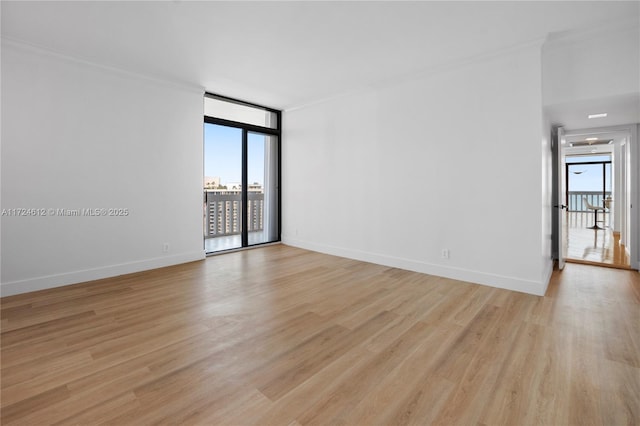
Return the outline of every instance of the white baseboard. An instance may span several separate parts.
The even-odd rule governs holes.
[[[204,259],[205,255],[204,251],[198,251],[137,261],[83,270],[60,274],[39,277],[9,282],[0,283],[0,296],[4,297],[24,293],[42,290],[100,279],[165,267]]]
[[[542,294],[535,294],[537,295],[541,295],[541,296],[545,295],[553,273],[554,267],[554,262],[553,260],[549,260],[546,266],[546,269],[542,279],[543,289]]]
[[[428,274],[478,284],[541,296],[545,294],[548,285],[549,279],[538,282],[519,278],[487,273],[459,268],[450,267],[407,259],[332,246],[283,237],[284,244],[309,250],[356,260]],[[547,275],[550,279],[553,265],[551,261]]]

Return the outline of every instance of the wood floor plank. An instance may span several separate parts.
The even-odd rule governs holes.
[[[28,386],[23,386],[27,383],[38,381],[39,378],[55,374],[60,371],[70,370],[80,365],[86,364],[92,361],[91,354],[86,351],[77,351],[69,349],[61,353],[57,353],[44,362],[40,359],[38,359],[2,369],[2,390],[7,393],[2,400],[2,404],[9,403],[13,403],[17,393],[21,399],[26,394],[21,391],[30,387]],[[54,385],[50,387],[58,387]]]
[[[73,389],[68,385],[68,397],[45,407],[41,406],[30,410],[21,417],[21,424],[52,424],[65,421],[72,413],[77,413],[83,416],[95,415],[102,412],[104,408],[112,406],[115,394],[115,400],[122,401],[121,389],[128,389],[148,379],[151,375],[147,368],[137,370],[128,370],[99,384],[95,384],[90,388],[82,392]],[[128,392],[124,395],[132,396],[132,393]],[[129,402],[130,397],[124,399]],[[126,404],[129,406],[137,404]]]
[[[34,396],[17,401],[3,406],[0,416],[0,419],[3,424],[8,424],[17,420],[22,421],[22,417],[29,413],[34,406],[45,409],[59,401],[67,399],[69,395],[68,390],[65,385],[60,386]]]
[[[128,412],[140,406],[133,392],[127,392],[96,405],[87,407],[76,413],[59,421],[54,422],[50,419],[43,421],[39,421],[35,418],[33,424],[51,424],[59,426],[66,425],[106,424],[113,418],[115,413]],[[66,414],[74,412],[72,410],[68,410]]]
[[[546,331],[543,326],[523,322],[512,344],[512,348],[504,362],[504,367],[497,374],[496,380],[491,392],[493,396],[484,409],[480,423],[489,424],[489,418],[493,422],[500,424],[530,423],[531,418],[529,402],[533,399],[537,383],[537,370],[528,367],[536,364],[537,356],[536,349],[540,347]]]
[[[640,398],[640,369],[624,364],[613,361],[606,361],[601,363],[601,367],[598,371],[598,381],[601,387],[600,395],[601,423],[608,425],[631,425],[636,424],[640,418],[640,406],[637,402]]]
[[[483,411],[496,395],[492,394],[486,395],[482,392],[494,387],[505,365],[506,361],[513,351],[513,343],[518,335],[522,332],[523,323],[515,321],[520,327],[514,327],[514,320],[522,314],[530,296],[516,293],[511,293],[511,302],[502,307],[488,305],[488,310],[478,314],[471,325],[466,329],[467,333],[462,333],[461,338],[455,345],[459,343],[464,349],[454,364],[445,364],[445,369],[438,363],[436,372],[456,384],[454,391],[432,423],[441,425],[458,424],[474,424],[479,422]],[[459,362],[465,360],[465,365]],[[471,334],[475,335],[470,339]]]
[[[355,371],[353,375],[343,382],[341,386],[332,393],[317,403],[296,420],[302,424],[342,424],[351,411],[360,401],[356,395],[365,395],[375,388],[389,372],[398,367],[413,349],[433,332],[433,328],[425,323],[417,322],[411,328],[401,335],[384,351],[373,356],[368,363]]]
[[[336,350],[336,342],[345,341],[345,336],[349,335],[349,330],[339,325],[333,325],[295,346],[281,355],[267,363],[256,368],[251,376],[256,388],[273,401],[278,399],[312,375],[318,370],[322,368],[322,361],[331,357]]]
[[[434,374],[432,368],[436,361],[442,356],[461,329],[458,325],[451,325],[447,327],[438,327],[430,326],[433,331],[428,337],[422,340],[414,351],[409,353],[402,363],[390,371],[370,393],[368,397],[361,400],[358,404],[345,418],[345,424],[427,424],[433,419],[429,417],[429,411],[435,416],[454,387],[453,383]],[[425,393],[425,387],[431,388],[433,392]],[[424,406],[419,401],[430,401]]]
[[[470,364],[485,340],[489,338],[489,334],[497,322],[500,318],[500,308],[488,304],[475,318],[471,325],[463,330],[457,337],[456,341],[451,345],[451,349],[446,353],[442,354],[441,358],[436,366],[434,367],[437,374],[454,382],[459,382],[465,374]]]
[[[322,370],[322,374],[317,374],[311,377],[273,403],[273,406],[261,414],[255,417],[254,421],[248,424],[263,425],[271,425],[288,424],[292,422],[299,424],[296,419],[327,395],[335,393],[337,389],[368,361],[371,354],[365,348],[355,347],[334,362],[328,365]]]
[[[464,299],[474,292],[474,286],[463,284],[457,285],[453,284],[443,290],[443,297],[436,298],[428,305],[428,309],[423,312],[419,319],[424,322],[431,323],[435,323],[450,322],[450,320],[459,306],[460,300],[466,300]]]
[[[472,292],[459,303],[459,307],[455,310],[450,320],[455,323],[463,326],[469,324],[486,304],[487,300],[491,298],[497,290],[491,288],[478,286],[474,288]]]
[[[253,380],[259,390],[273,401],[278,399],[320,370],[348,351],[382,330],[394,319],[396,315],[387,311],[383,311],[351,331],[347,329],[341,330],[330,338],[336,337],[331,343],[326,336],[322,336],[321,346],[306,348],[301,355],[294,350],[273,362],[260,368],[266,370],[267,374],[261,373],[259,380]],[[337,325],[333,327],[337,329],[342,327]],[[318,340],[315,335],[312,340]]]
[[[562,272],[554,271],[546,296],[538,297],[308,251],[282,245],[273,246],[212,257],[202,261],[0,299],[0,419],[3,425],[86,424],[140,425],[145,424],[287,425],[304,426],[313,424],[378,425],[397,424],[640,425],[640,275],[633,271],[568,264]]]
[[[223,404],[212,404],[207,400],[201,401],[197,408],[191,411],[180,409],[180,412],[169,418],[170,422],[177,421],[181,424],[198,426],[201,425],[213,425],[224,424],[233,425],[260,424],[255,422],[255,417],[263,413],[273,406],[273,402],[261,392],[251,386],[250,388],[242,388],[229,393]],[[185,410],[188,415],[183,418]]]

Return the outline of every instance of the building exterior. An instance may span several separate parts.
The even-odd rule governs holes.
[[[210,238],[231,235],[240,234],[241,230],[241,220],[240,222],[242,207],[241,190],[242,188],[240,184],[234,184],[235,189],[208,189],[205,185],[204,198],[205,222],[205,236]],[[262,185],[256,183],[249,185],[248,193],[247,224],[249,232],[262,230],[264,219],[264,191]],[[221,187],[228,187],[231,185],[228,184]]]

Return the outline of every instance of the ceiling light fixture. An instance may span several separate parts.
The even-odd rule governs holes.
[[[597,118],[602,118],[607,117],[607,113],[598,113],[596,114],[592,114],[588,115],[589,120],[590,119]]]
[[[599,139],[596,137],[590,137],[585,139],[587,141],[596,141]]]

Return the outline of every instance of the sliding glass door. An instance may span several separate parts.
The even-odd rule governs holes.
[[[248,162],[247,166],[248,174],[248,214],[247,221],[249,245],[275,241],[279,240],[278,229],[278,219],[279,215],[278,200],[278,154],[277,136],[255,133],[248,133]]]
[[[270,110],[260,110],[261,107],[250,106],[213,97],[205,99],[204,152],[204,226],[205,252],[211,253],[278,241],[280,240],[280,207],[279,186],[280,182],[279,115]],[[207,99],[214,102],[216,114],[223,117],[207,116]],[[234,120],[230,120],[226,117],[225,102],[229,103]],[[242,108],[249,108],[250,115],[242,115]],[[237,121],[245,118],[247,122]],[[257,116],[259,121],[255,124]],[[209,112],[215,109],[209,108]]]
[[[242,129],[206,123],[204,127],[204,168],[205,172],[204,183],[205,215],[205,252],[214,252],[242,247]]]

